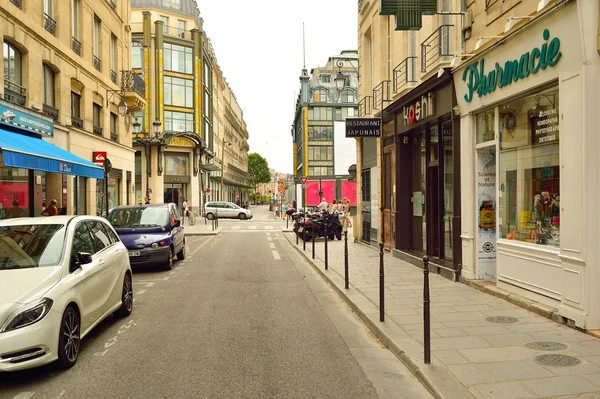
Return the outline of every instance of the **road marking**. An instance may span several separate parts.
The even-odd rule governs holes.
[[[219,241],[219,238],[216,238],[211,244],[211,248],[215,246]]]
[[[238,230],[242,227],[237,225],[235,226],[234,226],[230,229],[233,230]]]
[[[266,224],[265,229],[269,230],[273,229],[273,226],[269,225],[267,225]]]
[[[249,226],[249,230],[256,230],[257,228],[257,226],[253,225],[254,226]]]
[[[146,287],[149,288],[155,285],[155,283],[153,282],[151,282],[147,284]]]
[[[163,281],[163,279],[143,279],[145,280],[140,280],[140,282],[147,283],[152,282],[156,282]]]
[[[267,240],[270,242],[273,240],[272,237],[268,236],[270,237],[267,237]]]
[[[273,256],[275,260],[280,260],[281,258],[279,254],[278,255],[278,251],[274,250],[275,251],[272,251]]]
[[[117,336],[121,334],[125,332],[134,325],[134,321],[130,319],[129,323],[122,325],[117,332],[117,335],[106,341],[104,345],[105,350],[102,352],[97,352],[93,355],[98,356],[105,356],[107,352],[108,352],[110,347],[117,343]],[[135,303],[135,298],[134,301]]]
[[[197,252],[205,245],[209,242],[213,240],[215,237],[216,236],[212,236],[203,243],[194,251],[192,252],[191,257],[193,257],[196,253]]]
[[[270,248],[273,249],[275,248],[275,244],[273,243],[269,243]]]
[[[166,281],[170,279],[170,277],[165,277],[164,276],[163,281]]]
[[[134,282],[131,284],[144,285],[148,283],[145,282]]]
[[[34,396],[36,392],[22,392],[13,397],[13,399],[28,399]]]
[[[171,271],[170,273],[169,271],[169,275],[174,275],[175,273],[175,271]]]
[[[269,236],[272,234],[269,232],[267,232],[266,235]]]
[[[135,292],[136,295],[140,295],[147,291],[148,290],[143,289]]]

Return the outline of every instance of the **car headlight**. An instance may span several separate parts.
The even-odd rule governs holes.
[[[11,331],[31,325],[43,319],[49,312],[52,306],[53,302],[50,298],[43,298],[41,299],[27,304],[19,308],[9,316],[0,329],[0,333]]]

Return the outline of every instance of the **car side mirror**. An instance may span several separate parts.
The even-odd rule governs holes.
[[[180,220],[176,220],[173,227],[179,227],[181,226],[181,222]]]
[[[86,264],[92,263],[92,255],[89,253],[80,252],[75,255],[71,257],[70,269],[70,273],[72,273],[83,265]]]

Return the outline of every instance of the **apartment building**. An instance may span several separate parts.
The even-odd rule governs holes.
[[[596,212],[599,187],[598,177],[600,145],[597,133],[600,78],[599,1],[571,0],[545,0],[507,1],[481,0],[469,3],[466,12],[470,22],[465,48],[468,55],[457,60],[453,75],[461,121],[461,203],[462,217],[461,246],[463,250],[461,275],[468,279],[495,279],[499,287],[556,308],[573,325],[588,329],[600,329],[600,299],[596,289],[600,284],[600,251],[597,241],[600,215]]]
[[[4,79],[0,81],[0,121],[2,157],[0,193],[1,217],[37,216],[55,199],[61,212],[69,214],[105,214],[106,208],[134,202],[130,189],[134,167],[134,154],[131,148],[131,114],[143,109],[145,85],[130,69],[130,32],[125,22],[131,17],[129,0],[98,1],[78,0],[0,0],[0,37],[3,55],[0,67],[4,72]],[[107,157],[112,165],[106,184],[102,162]]]

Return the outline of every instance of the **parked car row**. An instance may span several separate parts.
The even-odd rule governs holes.
[[[60,368],[69,368],[76,363],[81,346],[81,340],[97,325],[111,314],[117,317],[128,317],[133,309],[133,297],[132,266],[157,266],[169,271],[173,266],[173,258],[185,259],[185,237],[180,215],[175,203],[155,205],[122,206],[112,209],[107,219],[91,216],[61,216],[7,219],[0,222],[0,372],[21,370],[55,362]]]

